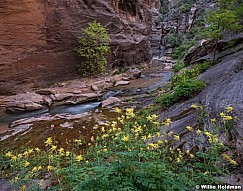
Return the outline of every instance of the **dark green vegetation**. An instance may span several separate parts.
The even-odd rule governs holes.
[[[196,44],[198,40],[205,38],[213,40],[215,44],[215,51],[216,51],[218,42],[220,39],[233,37],[235,35],[243,29],[243,2],[236,0],[218,0],[215,10],[209,11],[206,15],[204,10],[199,9],[197,14],[198,18],[196,18],[192,27],[189,31],[182,36],[181,34],[177,34],[177,31],[175,31],[172,39],[172,45],[175,47],[171,56],[175,59],[182,59],[185,55],[189,48]],[[183,5],[179,4],[178,6],[186,12],[188,12],[192,1]],[[208,25],[205,28],[205,22]],[[169,43],[171,40],[171,38],[169,38]],[[215,55],[216,52],[214,52],[214,57]],[[178,39],[174,41],[173,39]]]
[[[84,30],[83,35],[83,36],[78,38],[78,45],[77,52],[81,59],[81,61],[79,65],[77,65],[77,68],[80,74],[84,76],[94,75],[102,73],[105,71],[107,63],[106,58],[109,52],[109,43],[110,39],[107,30],[100,24],[95,21],[91,23],[90,23],[88,27]]]
[[[160,97],[157,98],[156,102],[162,109],[166,109],[168,108],[177,102],[181,101],[186,100],[193,97],[199,93],[204,89],[205,85],[206,84],[202,81],[197,79],[196,77],[200,74],[204,72],[214,64],[211,62],[202,62],[204,63],[194,65],[189,69],[181,69],[181,71],[177,74],[172,77],[172,82],[167,93],[163,93]],[[185,64],[181,63],[176,66],[178,68],[183,68]]]
[[[172,131],[166,133],[164,130],[173,123],[168,117],[165,121],[157,121],[157,116],[151,114],[146,110],[142,110],[135,114],[133,108],[127,108],[124,112],[116,108],[117,117],[114,121],[110,121],[105,125],[98,127],[99,133],[88,138],[86,137],[69,141],[73,146],[71,149],[67,150],[58,146],[54,138],[50,137],[45,140],[46,149],[31,148],[18,151],[5,151],[0,154],[2,175],[4,175],[11,178],[12,185],[23,190],[43,190],[43,180],[48,174],[48,179],[52,182],[48,185],[51,190],[104,191],[167,191],[179,191],[194,190],[195,186],[199,184],[219,184],[220,180],[216,178],[227,172],[228,167],[232,167],[237,164],[232,158],[224,153],[228,148],[223,145],[218,139],[218,134],[205,130],[203,125],[195,129],[189,126],[186,127],[189,131],[194,132],[198,142],[207,142],[208,146],[205,152],[198,151],[194,152],[189,150],[183,151],[174,145],[180,141],[180,136]],[[234,125],[234,120],[229,109],[220,119]],[[199,106],[193,106],[200,117],[204,107]],[[214,121],[213,126],[223,125],[221,129],[226,129],[223,122],[218,124]],[[214,166],[216,162],[224,167],[220,168]],[[40,180],[36,182],[31,181],[34,179]],[[86,149],[82,149],[84,145]]]

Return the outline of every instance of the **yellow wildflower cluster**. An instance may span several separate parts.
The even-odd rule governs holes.
[[[166,120],[160,124],[167,126],[171,126],[170,125],[172,122],[173,121],[169,118],[166,118]]]
[[[236,161],[233,160],[230,156],[225,153],[223,153],[222,156],[230,163],[234,165],[238,165]]]
[[[127,108],[126,111],[126,119],[129,119],[135,117],[134,110],[134,108]]]

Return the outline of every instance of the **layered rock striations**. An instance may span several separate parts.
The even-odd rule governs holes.
[[[76,73],[75,66],[79,61],[75,54],[76,38],[82,34],[82,30],[86,27],[89,22],[96,20],[104,25],[108,28],[111,39],[111,52],[108,59],[110,67],[122,66],[136,64],[146,61],[151,59],[149,36],[153,27],[151,23],[152,17],[151,9],[159,9],[159,0],[155,1],[149,0],[82,0],[37,0],[5,0],[0,2],[0,53],[1,57],[0,64],[0,94],[10,94],[17,90],[23,84],[31,84],[37,86],[44,86],[54,82],[69,79],[75,77]]]

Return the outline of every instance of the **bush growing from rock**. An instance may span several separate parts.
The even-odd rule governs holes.
[[[90,23],[89,23],[88,27],[84,30],[82,37],[78,37],[78,45],[77,52],[81,59],[81,63],[77,65],[77,68],[80,74],[84,76],[94,75],[102,73],[105,71],[107,63],[106,56],[108,55],[109,51],[109,45],[110,39],[108,35],[107,29],[103,27],[100,23],[94,21]]]

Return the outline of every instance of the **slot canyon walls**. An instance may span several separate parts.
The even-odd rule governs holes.
[[[159,9],[160,4],[158,0],[96,0],[2,0],[0,4],[0,95],[8,94],[12,94],[18,91],[23,91],[24,85],[28,84],[32,87],[44,86],[61,81],[71,79],[77,76],[75,67],[79,60],[75,54],[76,38],[80,35],[89,22],[96,20],[108,28],[111,39],[111,52],[108,58],[109,69],[118,66],[126,66],[140,63],[151,59],[151,50],[149,38],[152,28],[152,9]]]

